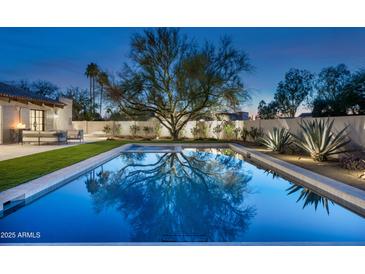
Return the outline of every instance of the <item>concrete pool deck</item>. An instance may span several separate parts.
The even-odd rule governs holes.
[[[257,164],[276,171],[281,176],[294,182],[309,188],[320,194],[325,196],[361,215],[365,217],[365,191],[352,187],[340,182],[286,162],[238,144],[224,143],[208,143],[200,144],[186,143],[166,144],[162,143],[158,144],[130,143],[103,153],[78,163],[56,171],[36,179],[7,190],[0,192],[0,217],[4,211],[16,206],[20,203],[27,204],[40,197],[60,187],[74,179],[116,157],[123,152],[127,152],[133,145],[158,147],[175,146],[180,146],[183,148],[229,148],[240,154],[245,158]]]
[[[7,160],[15,158],[34,154],[49,151],[63,148],[73,146],[78,144],[75,143],[70,144],[52,145],[40,145],[42,146],[34,145],[24,145],[18,144],[0,145],[0,161]]]
[[[49,151],[77,145],[81,142],[72,140],[67,144],[44,145],[20,144],[0,144],[0,161],[7,160],[15,158],[34,154]],[[84,142],[80,143],[87,143],[106,140],[106,137],[85,136]]]

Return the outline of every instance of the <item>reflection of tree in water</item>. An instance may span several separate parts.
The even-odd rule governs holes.
[[[103,172],[103,167],[100,172],[96,172],[95,170],[92,171],[86,175],[86,179],[85,183],[87,188],[87,191],[92,194],[96,193],[99,189],[102,186],[107,182],[110,173],[107,171]]]
[[[296,193],[300,190],[300,194],[296,202],[303,201],[303,209],[310,205],[314,207],[316,211],[318,207],[318,205],[322,205],[325,210],[326,210],[327,214],[329,214],[329,203],[333,203],[332,201],[316,193],[311,190],[299,185],[296,185],[290,182],[291,186],[287,189],[286,188],[287,194],[288,195],[290,195]],[[272,175],[272,179],[280,178],[279,174],[273,170],[267,169],[263,172],[267,175]]]
[[[93,170],[87,174],[86,175],[86,179],[85,183],[87,188],[87,191],[92,194],[96,193],[99,189],[101,187],[108,181],[110,175],[110,171],[105,171],[103,170],[103,166],[101,166],[101,171],[97,172]],[[145,154],[143,153],[126,153],[119,156],[128,164],[132,163],[135,161],[141,161],[145,158]]]
[[[145,162],[140,153],[133,153],[123,154],[123,157],[127,157],[126,165],[116,172],[108,173],[108,180],[99,183],[97,192],[91,192],[97,210],[101,211],[106,205],[116,207],[128,220],[132,228],[131,240],[138,241],[159,241],[167,237],[174,240],[180,241],[197,239],[211,241],[231,241],[243,234],[255,212],[254,208],[244,204],[244,197],[248,192],[247,185],[252,176],[243,169],[243,162],[232,157],[201,152],[150,154]]]
[[[309,205],[314,206],[315,210],[317,210],[319,204],[323,206],[327,212],[328,215],[329,213],[329,203],[333,203],[332,201],[327,199],[327,198],[317,194],[311,190],[306,188],[305,187],[293,184],[293,185],[289,187],[286,191],[288,191],[288,195],[290,195],[299,191],[300,190],[301,191],[299,196],[297,200],[297,202],[301,201],[305,202],[303,204],[303,209]]]
[[[280,178],[280,176],[276,171],[269,169],[264,169],[264,174],[268,175],[267,176],[271,175],[272,177],[272,179],[276,179]]]
[[[211,153],[222,154],[227,156],[231,156],[234,157],[238,155],[238,153],[237,153],[232,150],[228,148],[213,148],[209,149],[205,148],[197,148],[196,151],[201,152],[207,152],[207,151]]]

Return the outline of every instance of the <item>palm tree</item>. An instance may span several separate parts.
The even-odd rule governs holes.
[[[89,64],[88,64],[86,69],[85,74],[90,80],[90,100],[92,108],[92,110],[94,109],[95,99],[95,80],[99,73],[99,69],[96,63],[91,63]]]
[[[106,85],[107,84],[109,80],[108,81],[108,76],[106,72],[101,71],[98,75],[97,81],[100,86],[100,106],[99,104],[100,110],[100,115],[101,117],[102,109],[103,93],[104,85]]]

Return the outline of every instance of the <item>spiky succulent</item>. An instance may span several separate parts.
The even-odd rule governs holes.
[[[347,127],[336,133],[332,131],[334,120],[330,121],[328,120],[323,120],[303,121],[299,125],[302,131],[302,136],[294,136],[296,140],[296,144],[303,149],[309,153],[312,159],[316,161],[326,161],[329,156],[336,154],[345,152],[347,150],[339,150],[343,147],[349,143],[351,139],[348,139],[346,131]]]
[[[279,153],[283,153],[285,151],[285,147],[289,146],[292,142],[292,137],[290,133],[284,128],[279,129],[277,128],[273,128],[273,130],[269,132],[259,139],[262,144],[271,150]]]

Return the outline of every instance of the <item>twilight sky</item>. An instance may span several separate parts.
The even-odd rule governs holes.
[[[285,72],[292,68],[307,69],[317,74],[323,67],[344,63],[353,71],[365,67],[365,28],[182,28],[181,32],[198,41],[209,40],[213,42],[218,42],[221,36],[227,35],[231,37],[236,47],[246,51],[255,69],[252,73],[242,75],[243,80],[250,92],[252,101],[243,108],[252,114],[256,113],[258,102],[262,99],[268,101],[272,99],[278,82],[283,79]],[[130,34],[143,30],[139,28],[0,28],[0,81],[6,81],[26,79],[31,80],[48,80],[63,88],[71,86],[88,87],[88,81],[84,74],[86,65],[91,62],[95,62],[102,68],[110,72],[114,72],[120,69],[123,62],[128,60]]]

